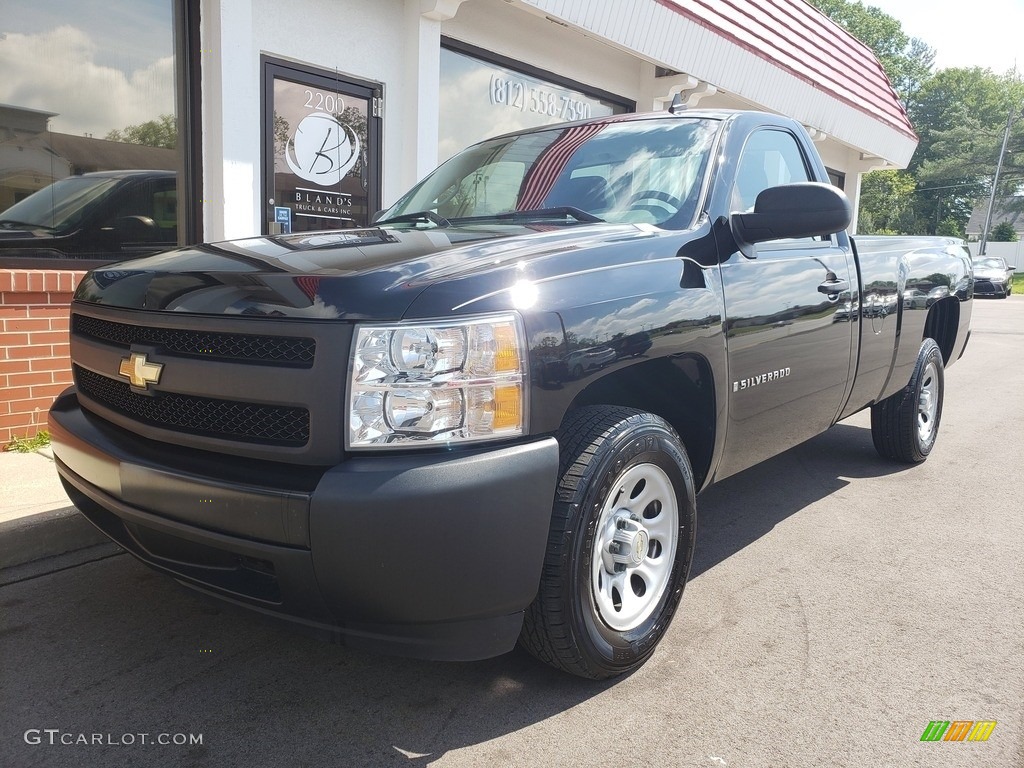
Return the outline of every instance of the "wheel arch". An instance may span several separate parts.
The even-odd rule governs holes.
[[[712,368],[706,358],[694,353],[647,360],[608,374],[590,384],[575,397],[562,420],[576,409],[591,405],[619,405],[652,413],[664,419],[676,430],[686,449],[697,489],[703,487],[711,468],[716,436],[716,406],[715,383]]]
[[[960,301],[955,297],[948,297],[937,302],[930,308],[925,323],[923,338],[933,338],[940,348],[944,365],[948,366],[951,362],[960,325]]]

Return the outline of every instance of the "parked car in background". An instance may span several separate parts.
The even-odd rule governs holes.
[[[178,243],[177,222],[176,173],[164,170],[122,170],[97,172],[63,178],[32,194],[0,213],[0,257],[108,259],[119,260],[141,256],[175,247]]]
[[[1013,273],[1017,267],[1010,267],[1002,257],[979,256],[973,259],[974,279],[974,296],[980,296],[985,295],[1005,298],[1012,294]]]
[[[617,356],[616,350],[607,345],[599,345],[578,350],[567,356],[566,362],[570,376],[575,379],[580,378],[588,372],[600,369],[616,360]]]

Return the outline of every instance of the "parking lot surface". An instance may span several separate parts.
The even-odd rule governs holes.
[[[0,766],[489,766],[1024,766],[1024,371],[1024,296],[976,302],[972,339],[963,360],[948,371],[939,445],[926,463],[911,468],[881,461],[873,450],[866,414],[860,414],[818,438],[712,488],[699,499],[698,546],[692,575],[676,620],[650,663],[629,677],[601,684],[578,680],[543,667],[521,652],[474,664],[433,663],[381,657],[330,645],[290,628],[196,596],[122,554],[0,586]],[[930,721],[996,721],[987,742],[921,742]]]

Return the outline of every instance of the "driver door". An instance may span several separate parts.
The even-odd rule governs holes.
[[[829,237],[787,239],[758,243],[753,260],[735,252],[721,265],[726,309],[726,334],[730,365],[727,449],[717,476],[730,475],[783,451],[827,429],[836,420],[849,383],[854,330],[859,320],[854,314],[856,274],[845,232]],[[758,192],[776,185],[814,180],[806,153],[795,135],[779,128],[763,128],[750,134],[742,151],[733,182],[731,211],[752,211]]]

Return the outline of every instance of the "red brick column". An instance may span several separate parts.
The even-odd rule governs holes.
[[[66,270],[20,270],[0,269],[0,395],[0,449],[13,439],[31,437],[46,427],[47,412],[55,397],[71,383],[68,336],[69,322],[69,307],[73,292],[85,272]]]

